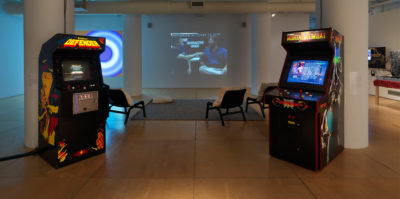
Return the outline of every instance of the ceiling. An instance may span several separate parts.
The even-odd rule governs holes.
[[[369,0],[369,12],[371,15],[388,11],[400,8],[400,0]]]
[[[213,2],[257,2],[280,3],[314,3],[319,0],[86,0],[86,2],[102,2],[106,3],[119,2],[190,2],[194,1]],[[371,15],[396,9],[400,8],[400,0],[369,0],[369,12]],[[18,3],[23,2],[23,0],[0,0],[0,3]],[[85,0],[75,0],[75,2],[79,5]]]

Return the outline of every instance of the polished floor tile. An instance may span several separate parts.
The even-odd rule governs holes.
[[[304,183],[307,185],[317,198],[325,199],[348,198],[356,198],[371,199],[382,198],[393,199],[400,198],[400,178],[367,178],[363,179],[357,178],[313,178],[311,179],[304,179]]]
[[[129,132],[127,140],[158,140],[171,141],[176,140],[174,141],[185,140],[195,140],[195,121],[179,121],[169,120],[171,121],[165,120],[164,121],[158,120],[153,120],[149,121],[143,120],[141,121],[132,121],[126,128]]]
[[[131,126],[139,126],[143,127],[148,126],[156,126],[154,125],[167,127],[174,126],[194,126],[196,123],[196,121],[189,121],[171,120],[133,120],[129,122],[128,127]]]
[[[195,199],[262,199],[271,198],[275,199],[286,198],[294,198],[298,199],[307,198],[314,198],[313,195],[302,182],[302,181],[296,178],[279,178],[257,179],[209,179],[196,179],[195,194]]]
[[[122,178],[189,178],[193,177],[194,169],[193,160],[194,162],[194,141],[132,141],[123,143],[114,152],[107,156],[107,160],[96,172],[95,177]]]
[[[225,127],[221,127],[221,125],[198,125],[196,128],[196,139],[199,140],[266,140],[267,131],[266,130],[266,125],[263,121],[258,123],[241,123],[242,125],[231,125]]]
[[[267,152],[267,145],[266,141],[227,141],[222,140],[218,141],[196,141],[196,177],[207,178],[216,178],[238,177],[242,178],[255,177],[296,177],[295,173],[288,163],[269,156]]]
[[[102,199],[100,198],[109,199],[128,199],[132,198],[139,199],[188,199],[193,198],[193,179],[115,179],[93,178],[88,181],[85,185],[74,198],[79,199],[95,198]]]
[[[87,178],[91,177],[94,173],[100,166],[105,164],[107,155],[103,154],[98,155],[58,169],[55,169],[49,164],[44,160],[38,156],[31,156],[24,158],[17,159],[9,161],[10,163],[6,166],[0,170],[0,177],[66,177]]]
[[[239,198],[243,199],[272,198],[400,198],[400,107],[400,102],[382,98],[379,106],[375,105],[374,96],[369,96],[369,147],[364,149],[346,149],[321,171],[315,172],[272,157],[268,153],[268,125],[266,121],[227,121],[225,127],[218,121],[173,121],[151,120],[130,120],[124,125],[125,115],[111,113],[106,124],[106,153],[75,163],[56,170],[38,156],[33,156],[0,162],[0,198],[111,198],[186,199]],[[0,99],[0,156],[4,156],[32,150],[24,147],[23,96]],[[143,95],[134,99],[150,101],[153,96],[168,95],[176,99],[217,99],[220,89],[143,89]]]
[[[0,188],[1,198],[10,199],[14,198],[19,199],[55,199],[53,198],[62,199],[68,199],[80,190],[87,180],[80,178],[70,178],[66,177],[58,178],[36,177],[34,178],[0,178]]]
[[[345,151],[340,154],[334,159],[324,168],[319,172],[310,172],[310,171],[296,166],[295,169],[298,176],[302,177],[329,177],[354,178],[380,177],[385,178],[400,178],[399,174],[381,163],[368,156],[364,154],[362,150],[357,150],[345,149]]]
[[[152,126],[140,127],[133,129],[133,133],[132,133],[125,139],[130,140],[162,140],[166,141],[171,140],[169,141],[177,140],[175,141],[184,140],[194,140],[195,138],[195,131],[196,129],[192,126],[170,126],[166,129],[165,126],[160,126],[154,125]]]

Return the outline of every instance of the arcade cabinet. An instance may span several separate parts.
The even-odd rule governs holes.
[[[105,152],[105,123],[108,112],[108,86],[103,83],[100,61],[100,55],[105,49],[105,38],[60,34],[56,34],[42,46],[39,59],[39,152],[40,156],[55,168],[59,168],[71,163]]]
[[[312,170],[319,170],[326,166],[331,160],[343,150],[344,146],[344,99],[343,36],[333,29],[329,28],[317,30],[289,32],[283,32],[282,45],[287,52],[278,87],[266,93],[266,101],[269,105],[269,124],[270,130],[269,149],[270,155]]]

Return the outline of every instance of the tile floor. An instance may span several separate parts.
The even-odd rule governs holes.
[[[226,126],[222,127],[219,121],[129,121],[127,125],[123,126],[123,116],[112,113],[107,122],[107,153],[55,170],[37,155],[8,161],[0,162],[0,198],[100,198],[199,199],[315,198],[400,198],[400,102],[382,99],[379,107],[374,104],[374,96],[369,96],[369,135],[370,143],[368,148],[355,150],[347,149],[320,172],[313,172],[269,156],[267,152],[267,127],[265,121],[228,121]],[[0,157],[28,151],[23,145],[23,96],[0,99]],[[207,99],[218,97],[218,89],[144,89],[144,98],[148,99],[156,95],[168,95],[174,98]]]

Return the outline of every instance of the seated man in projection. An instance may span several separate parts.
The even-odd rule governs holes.
[[[191,54],[189,54],[186,48],[185,44],[185,40],[188,40],[184,38],[179,38],[178,42],[174,45],[171,46],[171,49],[175,51],[177,55],[176,58],[179,59],[184,60],[186,61],[188,66],[187,73],[190,74],[191,74],[192,70],[191,69],[191,63],[193,58],[198,58],[202,56],[203,54],[203,52],[198,52]]]
[[[211,35],[208,41],[208,45],[203,52],[203,55],[201,56],[200,63],[199,72],[203,74],[212,75],[223,75],[227,73],[227,51],[226,49],[219,46],[219,36],[217,35]]]

